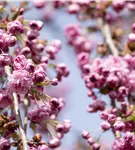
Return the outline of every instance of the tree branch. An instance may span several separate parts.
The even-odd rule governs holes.
[[[25,98],[24,101],[25,112],[24,117],[24,128],[25,134],[27,132],[27,128],[28,118],[28,99]]]
[[[19,107],[18,102],[17,94],[15,93],[13,93],[14,101],[14,105],[16,117],[16,119],[19,124],[19,130],[23,145],[23,150],[27,150],[27,140],[23,127],[20,113],[19,109],[18,105]]]
[[[27,140],[26,135],[23,128],[21,117],[19,107],[17,95],[16,93],[13,93],[13,97],[14,103],[13,101],[15,111],[16,119],[19,125],[19,132],[22,142],[23,146],[23,150],[28,150],[27,144]],[[11,74],[10,67],[9,66],[5,66],[5,71],[9,77]]]
[[[98,18],[97,21],[97,23],[101,32],[102,33],[107,44],[110,50],[113,55],[114,56],[118,56],[119,54],[118,49],[116,48],[112,38],[110,28],[108,24],[106,22],[104,25],[103,20],[104,19]]]

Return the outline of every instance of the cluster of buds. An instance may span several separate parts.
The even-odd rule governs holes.
[[[100,144],[94,141],[95,140],[91,137],[89,132],[84,130],[82,133],[82,136],[87,142],[91,147],[92,150],[99,150],[100,148]]]
[[[78,24],[73,24],[71,25],[67,25],[65,29],[65,34],[67,38],[69,44],[73,46],[77,52],[78,53],[84,52],[88,53],[91,52],[92,46],[92,45],[89,39],[87,38],[83,35],[81,26]]]
[[[13,116],[8,117],[7,114],[5,115],[0,115],[0,126],[1,134],[3,134],[3,137],[8,139],[8,137],[13,133],[11,132],[15,132],[16,131],[18,127],[18,123],[17,122]]]

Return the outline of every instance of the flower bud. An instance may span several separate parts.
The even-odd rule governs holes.
[[[53,78],[51,81],[51,85],[55,86],[58,85],[58,79],[57,78]]]
[[[84,130],[82,133],[82,137],[85,139],[91,138],[90,137],[90,136],[89,132]]]
[[[94,143],[93,137],[92,139],[91,137],[87,139],[87,142],[91,145],[95,144]]]
[[[40,133],[36,133],[34,137],[33,138],[34,141],[36,142],[40,142],[42,138],[41,134]]]
[[[28,40],[32,40],[36,39],[39,35],[39,32],[36,30],[30,30],[30,32],[29,30],[27,34]]]
[[[39,9],[44,8],[44,7],[46,3],[46,1],[42,0],[38,0],[40,1],[34,1],[34,6]]]
[[[74,3],[75,4],[70,4],[68,7],[68,13],[72,14],[76,14],[79,13],[80,9],[80,6],[79,5]]]
[[[53,137],[49,140],[48,145],[50,148],[56,148],[60,146],[61,144],[60,140],[58,138],[54,137]]]
[[[106,131],[107,130],[109,130],[111,126],[110,123],[106,122],[102,122],[101,125],[102,129]]]
[[[57,124],[56,129],[56,131],[61,133],[61,131],[62,133],[64,129],[64,125],[62,124]]]

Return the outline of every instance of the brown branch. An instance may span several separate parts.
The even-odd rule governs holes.
[[[118,56],[119,54],[118,49],[116,48],[114,43],[112,37],[109,25],[106,23],[104,25],[103,20],[102,18],[98,18],[97,21],[98,26],[107,44],[110,50],[113,55],[114,56]]]

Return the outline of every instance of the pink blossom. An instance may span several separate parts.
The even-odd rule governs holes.
[[[32,79],[30,75],[27,71],[23,70],[16,70],[18,71],[13,71],[13,73],[8,77],[8,81],[9,81],[7,86],[10,91],[15,92],[19,94],[26,94],[33,84]]]
[[[9,33],[14,34],[18,33],[22,33],[24,29],[23,26],[20,21],[16,20],[15,21],[9,22],[7,25],[7,29]]]
[[[12,96],[11,97],[10,92],[9,94],[7,90],[2,90],[0,93],[0,108],[5,108],[12,104],[13,103]]]
[[[13,65],[15,70],[21,70],[25,69],[25,68],[27,64],[27,60],[25,56],[23,55],[18,55],[14,60],[14,64]]]
[[[35,7],[39,9],[44,7],[46,3],[46,1],[42,0],[38,0],[40,1],[35,1],[33,2]]]
[[[10,148],[10,143],[9,139],[3,138],[0,140],[0,150],[9,150]]]
[[[49,150],[49,147],[44,144],[45,145],[38,146],[38,150]]]
[[[31,121],[37,122],[41,123],[40,122],[44,121],[44,120],[49,118],[50,114],[49,113],[49,109],[47,105],[43,105],[35,107],[29,111],[28,115]]]

